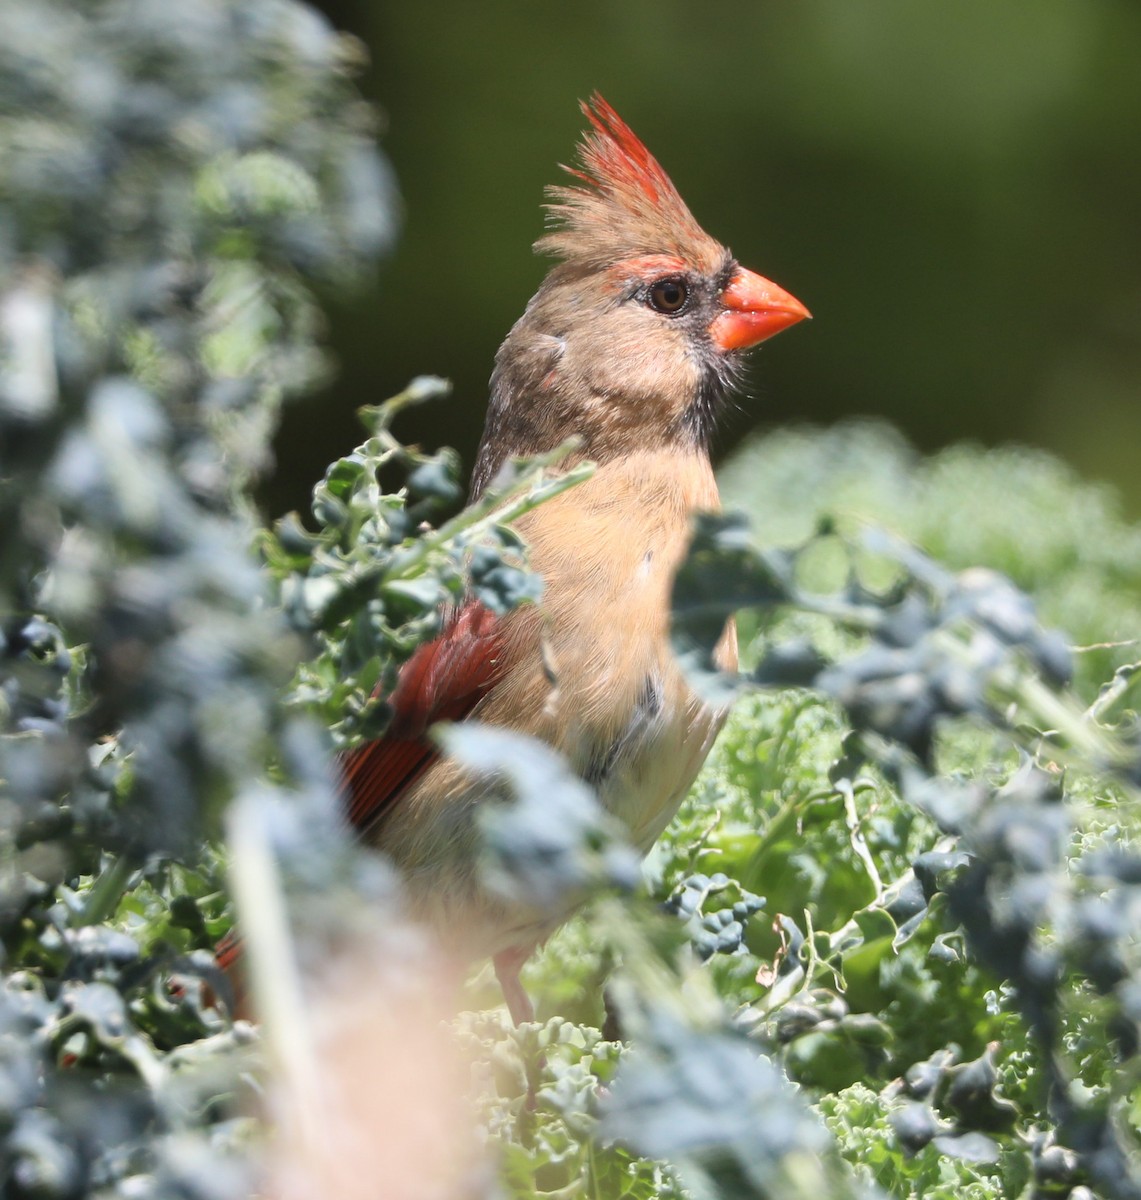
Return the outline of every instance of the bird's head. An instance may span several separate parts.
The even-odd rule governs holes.
[[[536,249],[559,259],[498,352],[492,383],[492,404],[481,454],[484,474],[506,455],[547,450],[574,432],[585,438],[584,455],[599,461],[637,446],[675,442],[705,450],[722,403],[737,379],[744,351],[810,315],[804,305],[779,286],[738,264],[731,253],[699,226],[661,166],[607,102],[597,95],[581,106],[590,124],[580,144],[574,184],[548,189],[550,229],[536,242]]]

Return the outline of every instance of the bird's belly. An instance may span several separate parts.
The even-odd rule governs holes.
[[[645,854],[672,819],[702,765],[726,714],[704,705],[690,689],[671,651],[668,635],[670,590],[674,573],[688,543],[688,515],[694,508],[716,506],[711,472],[701,487],[677,481],[676,465],[633,454],[621,463],[603,466],[590,481],[529,513],[517,526],[529,542],[531,564],[545,580],[541,603],[510,612],[502,621],[502,659],[510,667],[471,712],[474,720],[524,733],[551,745],[597,793],[603,806],[624,825],[634,846]],[[392,853],[409,882],[413,909],[473,957],[540,940],[567,917],[573,905],[556,912],[537,912],[493,894],[480,880],[478,814],[490,798],[486,787],[446,759],[436,762],[390,815],[377,843]],[[729,621],[718,662],[735,666],[735,632]]]
[[[479,857],[472,848],[478,841],[478,813],[491,796],[486,782],[466,777],[450,763],[439,763],[436,770],[453,778],[453,799],[464,798],[448,808],[455,821],[449,830],[437,820],[431,824],[430,841],[421,844],[417,862],[402,862],[412,912],[437,930],[443,941],[465,957],[485,957],[522,944],[539,944],[570,916],[582,898],[570,895],[558,909],[534,908],[486,889],[480,876]],[[688,693],[684,704],[639,712],[619,737],[587,754],[585,768],[571,760],[596,791],[601,804],[628,829],[631,844],[642,854],[647,853],[675,814],[702,765],[726,713],[709,709]],[[491,788],[496,800],[503,799],[497,788]]]

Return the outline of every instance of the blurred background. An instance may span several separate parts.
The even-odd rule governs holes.
[[[354,409],[397,392],[416,373],[442,373],[456,385],[451,400],[413,414],[401,426],[406,439],[457,446],[469,467],[481,427],[493,354],[547,269],[529,248],[542,229],[542,190],[571,158],[582,123],[576,102],[597,88],[647,142],[702,223],[746,264],[790,288],[816,316],[755,354],[750,395],[726,423],[717,448],[722,456],[754,428],[867,413],[887,417],[923,450],[966,438],[988,444],[1017,441],[1052,449],[1088,476],[1114,482],[1130,514],[1141,517],[1141,165],[1141,5],[1134,0],[967,0],[938,4],[899,0],[774,0],[696,5],[678,0],[584,0],[571,4],[444,0],[431,4],[322,0],[328,18],[366,43],[372,60],[361,85],[384,114],[383,141],[404,202],[404,226],[395,251],[367,291],[331,302],[330,340],[340,371],[327,389],[290,409],[278,441],[278,470],[262,492],[270,514],[304,507],[326,463],[360,439]]]

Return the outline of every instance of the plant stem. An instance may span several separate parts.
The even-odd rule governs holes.
[[[111,916],[118,906],[119,902],[139,864],[132,855],[125,853],[109,862],[89,891],[83,906],[72,913],[69,923],[74,928],[103,923]]]

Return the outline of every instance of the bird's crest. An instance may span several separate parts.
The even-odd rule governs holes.
[[[701,229],[662,167],[625,122],[597,92],[580,106],[591,124],[579,146],[579,167],[563,167],[581,183],[571,186],[548,187],[548,218],[553,227],[536,242],[535,249],[590,268],[610,265],[625,258],[667,253],[698,263],[715,261],[725,254],[723,248]]]

